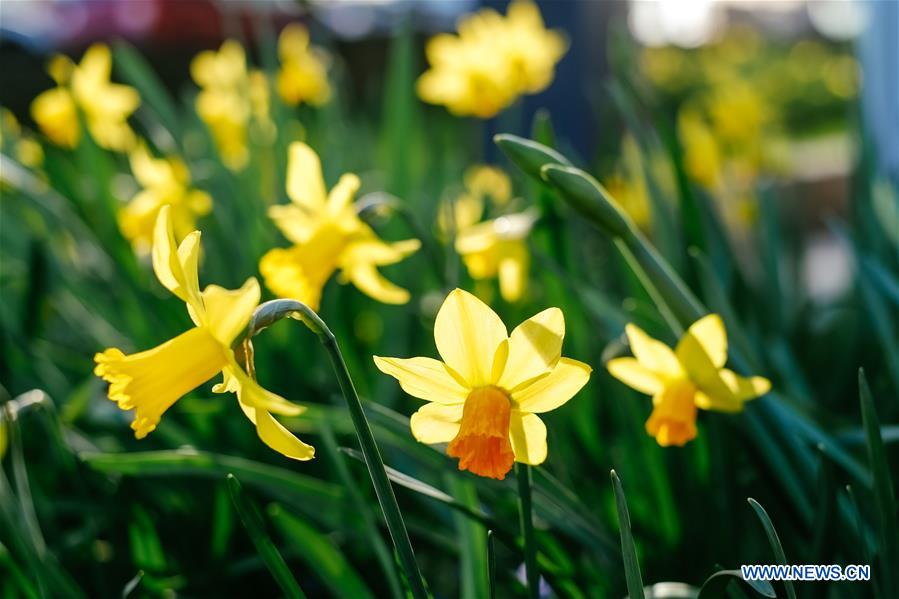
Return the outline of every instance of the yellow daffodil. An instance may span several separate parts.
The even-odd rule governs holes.
[[[114,347],[95,355],[95,374],[110,383],[108,395],[122,410],[134,410],[135,416],[131,426],[139,440],[155,429],[163,413],[180,398],[219,373],[223,373],[223,382],[213,387],[214,392],[235,392],[244,413],[256,427],[259,438],[271,448],[292,459],[307,460],[313,457],[314,449],[294,436],[271,415],[298,415],[303,409],[262,388],[240,368],[231,347],[247,324],[260,299],[260,290],[256,279],[250,278],[239,290],[230,290],[210,284],[200,293],[197,264],[200,247],[200,231],[194,231],[186,237],[179,246],[175,244],[170,207],[161,208],[155,227],[152,257],[155,274],[164,287],[184,301],[195,327],[152,349],[129,355]]]
[[[517,0],[510,5],[505,18],[492,9],[485,9],[463,19],[458,25],[458,35],[440,34],[428,41],[426,54],[430,67],[419,79],[417,86],[419,96],[426,102],[445,106],[453,114],[490,118],[511,104],[522,94],[532,94],[544,90],[552,81],[556,64],[565,53],[568,44],[558,32],[546,30],[538,8],[531,1]]]
[[[489,198],[495,207],[504,207],[512,198],[512,186],[509,177],[502,169],[488,165],[480,164],[469,167],[464,174],[464,191],[454,200],[443,205],[438,215],[438,228],[445,234],[458,232],[475,224],[481,220],[485,207],[485,200]]]
[[[527,243],[527,238],[536,220],[536,214],[530,211],[505,215],[495,219],[482,222],[460,230],[455,238],[455,249],[462,259],[471,277],[480,280],[498,277],[501,295],[506,301],[514,302],[520,299],[526,289],[530,259]]]
[[[153,235],[158,213],[162,207],[168,205],[176,239],[183,239],[195,229],[197,217],[207,214],[212,210],[212,200],[208,193],[190,187],[190,174],[185,164],[178,158],[154,158],[143,143],[130,153],[130,161],[133,175],[142,188],[118,214],[118,222],[123,235],[130,241],[138,253],[148,253],[153,240]]]
[[[196,100],[196,109],[199,116],[209,128],[221,158],[229,169],[238,170],[245,166],[250,155],[247,145],[248,124],[253,112],[253,108],[250,96],[250,81],[244,49],[238,41],[226,40],[217,52],[210,50],[199,53],[191,62],[191,73],[194,80],[201,88]]]
[[[685,169],[693,180],[709,189],[716,189],[720,182],[722,163],[721,149],[711,129],[700,114],[694,109],[687,108],[680,111],[678,122],[678,131],[684,151],[684,157]]]
[[[330,88],[327,76],[327,56],[318,48],[310,46],[308,30],[300,23],[293,23],[284,28],[278,40],[278,49],[281,65],[277,77],[277,90],[284,102],[292,106],[305,102],[315,105],[325,104],[330,96]]]
[[[101,147],[118,151],[130,150],[135,141],[135,136],[127,122],[128,117],[136,110],[140,103],[139,94],[132,87],[110,83],[112,60],[109,48],[103,44],[94,44],[87,50],[79,64],[75,65],[65,56],[57,56],[51,62],[48,70],[58,86],[42,93],[32,103],[31,112],[35,121],[47,137],[55,144],[71,148],[76,146],[80,138],[78,111],[82,112],[91,135]]]
[[[318,155],[306,144],[296,142],[290,145],[286,189],[292,204],[270,207],[269,214],[283,234],[294,244],[291,248],[270,250],[260,261],[260,271],[268,288],[277,295],[302,301],[314,309],[318,308],[323,287],[335,271],[340,270],[339,281],[353,283],[360,291],[381,302],[392,304],[403,304],[409,300],[409,292],[391,283],[378,272],[377,267],[398,263],[419,248],[420,242],[414,239],[391,243],[381,240],[372,229],[358,217],[352,202],[361,182],[355,174],[344,174],[336,185],[327,194]]]
[[[728,348],[725,328],[719,315],[711,314],[695,322],[682,337],[673,351],[665,344],[650,337],[634,324],[627,324],[626,332],[634,357],[617,358],[609,361],[606,367],[613,376],[636,390],[653,396],[653,411],[646,424],[646,431],[662,446],[681,446],[697,436],[696,423],[697,408],[731,413],[742,411],[744,402],[766,394],[770,389],[770,381],[758,376],[743,378],[725,367]]]
[[[560,407],[575,395],[588,381],[592,369],[586,364],[560,356],[564,334],[564,316],[559,308],[549,308],[523,322],[508,335],[502,320],[485,304],[469,293],[457,288],[448,295],[437,315],[434,328],[436,347],[443,361],[422,357],[406,359],[374,357],[377,368],[396,379],[408,394],[428,402],[410,418],[411,431],[418,441],[426,444],[449,443],[446,454],[459,459],[459,468],[486,477],[503,479],[515,461],[532,465],[541,464],[547,457],[546,427],[538,415]]]

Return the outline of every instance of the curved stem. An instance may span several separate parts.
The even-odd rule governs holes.
[[[294,318],[304,323],[319,339],[327,351],[357,434],[362,451],[386,524],[407,579],[412,596],[418,599],[426,599],[428,595],[425,583],[418,566],[405,524],[387,475],[380,453],[364,413],[363,407],[353,384],[334,335],[323,320],[310,308],[297,300],[282,299],[266,302],[258,307],[248,326],[246,337],[250,338],[273,323],[286,317]]]

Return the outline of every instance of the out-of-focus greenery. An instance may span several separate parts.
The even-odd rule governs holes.
[[[850,287],[834,298],[810,299],[797,277],[804,223],[778,203],[780,190],[756,175],[747,182],[758,216],[747,224],[737,250],[714,193],[687,172],[683,126],[665,103],[701,82],[696,65],[713,75],[729,46],[702,50],[698,60],[617,48],[615,73],[603,94],[617,106],[630,140],[620,155],[645,197],[638,222],[618,231],[596,216],[615,204],[585,171],[558,165],[585,166],[553,132],[550,114],[539,112],[532,129],[501,141],[518,205],[540,210],[527,242],[532,258],[528,290],[516,304],[503,300],[494,281],[474,283],[437,224],[441,201],[460,196],[465,169],[482,160],[484,123],[457,119],[415,98],[415,80],[423,68],[409,27],[401,27],[393,38],[383,88],[356,101],[339,60],[331,64],[331,101],[320,107],[289,107],[270,90],[270,126],[249,128],[247,165],[237,169],[223,160],[195,109],[196,87],[170,96],[135,48],[113,44],[114,79],[137,88],[143,101],[131,123],[155,154],[181,157],[194,185],[212,196],[212,211],[196,220],[203,233],[202,280],[233,288],[255,273],[264,252],[284,243],[265,211],[285,198],[287,144],[300,139],[319,151],[329,186],[342,172],[359,172],[371,209],[363,214],[385,238],[421,237],[422,251],[384,272],[413,295],[406,306],[385,306],[332,279],[318,311],[335,334],[390,473],[421,571],[435,597],[524,596],[515,477],[499,482],[463,473],[439,450],[414,442],[407,417],[421,405],[375,369],[370,356],[435,356],[432,334],[435,312],[450,288],[475,289],[511,326],[550,305],[562,308],[566,321],[565,354],[594,365],[592,380],[570,403],[546,416],[550,457],[532,473],[539,570],[553,593],[562,597],[619,597],[650,584],[661,598],[666,580],[688,583],[691,598],[715,572],[779,559],[768,539],[773,526],[788,563],[872,564],[873,583],[773,584],[779,597],[894,597],[899,593],[895,483],[899,377],[899,199],[863,151],[852,175],[849,214],[829,226],[854,260]],[[134,441],[126,415],[105,397],[105,386],[92,373],[92,354],[110,346],[140,351],[170,338],[190,324],[180,301],[165,292],[118,227],[118,210],[139,191],[126,157],[99,148],[87,130],[71,151],[3,122],[0,339],[1,347],[0,597],[292,596],[376,597],[402,597],[406,589],[327,356],[306,328],[283,320],[255,338],[259,382],[310,410],[284,423],[318,448],[314,462],[292,462],[266,449],[246,424],[236,404],[201,388],[178,402],[148,439]],[[724,317],[734,369],[771,378],[773,391],[738,414],[700,413],[698,438],[682,448],[660,448],[644,429],[651,402],[607,375],[603,362],[624,352],[623,326],[631,321],[670,344],[681,328],[710,310]],[[768,45],[759,40],[751,62],[760,79],[740,78],[747,90],[768,97]],[[725,574],[711,581],[702,596],[754,596],[764,585],[747,586]],[[276,38],[260,30],[259,65],[272,81],[278,62]],[[826,77],[811,76],[803,96],[784,100],[787,112],[825,89],[842,99]],[[640,60],[666,97],[652,92],[626,67]]]

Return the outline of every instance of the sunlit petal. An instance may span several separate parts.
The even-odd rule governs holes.
[[[426,401],[444,404],[460,404],[464,402],[469,391],[449,370],[444,363],[434,359],[423,357],[405,359],[374,356],[375,365],[383,372],[397,379],[404,391],[413,396]]]
[[[496,382],[490,380],[495,353],[500,344],[507,339],[507,330],[501,319],[488,306],[471,294],[460,289],[455,289],[447,297],[437,315],[434,328],[435,341],[439,352],[445,363],[462,377],[472,387],[487,385]]]

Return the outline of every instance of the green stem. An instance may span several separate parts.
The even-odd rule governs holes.
[[[523,464],[516,464],[516,472],[518,483],[518,489],[520,501],[520,521],[524,544],[525,561],[528,595],[530,599],[539,599],[539,573],[537,565],[536,541],[534,531],[532,515],[532,500],[531,493],[532,483],[530,466]]]
[[[355,428],[366,464],[388,529],[406,576],[412,596],[416,599],[427,599],[428,593],[417,563],[404,521],[391,486],[382,460],[359,398],[354,387],[335,337],[322,319],[310,308],[300,301],[283,299],[266,302],[257,309],[250,322],[247,337],[252,337],[264,328],[285,317],[291,317],[302,321],[319,339],[327,351]]]

